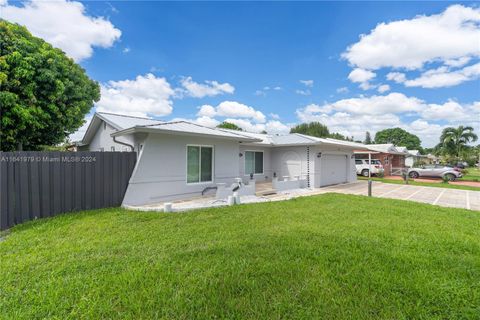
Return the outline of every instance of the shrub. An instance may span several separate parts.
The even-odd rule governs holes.
[[[449,182],[447,175],[443,175],[442,178],[442,183],[448,184]]]

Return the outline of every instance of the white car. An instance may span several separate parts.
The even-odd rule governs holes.
[[[368,177],[369,175],[369,160],[367,159],[355,159],[356,171],[358,175],[363,175],[361,176]],[[380,160],[376,159],[372,159],[371,168],[371,173],[372,175],[376,175],[380,173],[383,173],[384,171],[383,165],[381,164]]]

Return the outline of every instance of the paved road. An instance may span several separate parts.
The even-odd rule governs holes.
[[[420,202],[447,207],[454,207],[475,210],[480,210],[480,191],[476,191],[429,187],[407,185],[391,184],[379,182],[373,182],[372,195],[376,197],[385,198],[399,199]],[[333,186],[325,188],[324,191],[330,191],[349,194],[368,195],[367,181],[359,181],[355,183]]]

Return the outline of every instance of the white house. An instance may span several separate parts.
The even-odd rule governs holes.
[[[356,181],[356,173],[353,152],[365,147],[361,144],[331,139],[326,139],[298,134],[287,134],[279,135],[254,133],[206,127],[184,121],[169,122],[96,112],[78,150],[103,151],[132,150],[138,153],[137,163],[132,175],[123,203],[125,205],[139,205],[201,196],[202,192],[211,188],[226,188],[236,181],[242,180],[245,184],[272,183],[273,189],[284,189],[290,187],[305,187],[316,188],[336,184]]]

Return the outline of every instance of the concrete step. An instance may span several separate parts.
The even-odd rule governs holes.
[[[256,192],[256,196],[266,196],[275,194],[278,192],[274,189],[266,189],[262,190],[259,190]]]

